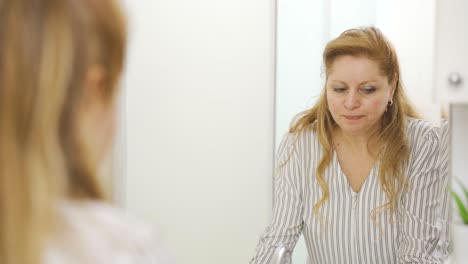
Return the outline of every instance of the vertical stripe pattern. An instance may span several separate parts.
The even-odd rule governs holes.
[[[441,158],[439,129],[424,121],[408,118],[407,129],[407,138],[410,148],[410,160],[406,169],[409,183],[409,190],[399,197],[397,213],[391,220],[389,211],[376,214],[376,224],[371,217],[372,210],[386,203],[387,199],[380,186],[378,174],[378,162],[371,171],[360,191],[354,192],[341,169],[335,152],[324,176],[330,188],[330,196],[320,209],[320,219],[313,214],[313,207],[323,195],[315,177],[315,173],[322,151],[318,138],[313,131],[307,131],[297,135],[287,135],[279,147],[276,162],[279,167],[275,176],[275,201],[272,221],[261,237],[254,256],[249,263],[268,264],[277,246],[284,245],[293,250],[300,235],[304,235],[309,256],[310,263],[321,264],[443,263],[443,254],[439,254],[441,230],[440,220],[445,217],[442,202],[444,195],[443,185],[448,175],[440,172],[447,161]]]

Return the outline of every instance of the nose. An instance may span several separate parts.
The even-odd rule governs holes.
[[[359,96],[356,91],[350,90],[345,99],[344,106],[346,109],[351,110],[356,108],[359,107],[360,103]]]

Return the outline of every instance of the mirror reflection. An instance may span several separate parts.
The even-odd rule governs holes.
[[[463,26],[468,24],[466,0],[403,1],[371,0],[271,1],[175,0],[134,1],[104,0],[1,0],[0,5],[0,211],[0,263],[13,264],[52,263],[224,263],[392,263],[396,262],[465,263],[468,223],[466,188],[468,181],[466,174],[468,97],[466,65],[468,38]]]
[[[392,263],[409,261],[444,263],[448,255],[448,241],[441,239],[441,228],[447,221],[441,211],[443,199],[442,190],[446,188],[448,174],[441,175],[441,166],[448,161],[441,159],[441,139],[440,128],[422,119],[407,97],[402,81],[398,57],[391,43],[380,30],[374,27],[361,27],[347,30],[326,44],[323,53],[325,83],[320,96],[312,108],[298,115],[291,125],[278,150],[276,166],[273,216],[271,223],[261,238],[251,263],[266,263],[274,257],[275,249],[282,246],[290,250],[294,248],[299,236],[303,234],[310,263]],[[421,247],[434,249],[421,251]]]
[[[447,113],[454,102],[467,103],[466,89],[461,80],[467,73],[466,63],[459,56],[463,49],[462,45],[468,43],[467,33],[457,29],[465,18],[461,11],[467,8],[461,1],[443,1],[402,3],[402,1],[332,1],[307,2],[297,1],[279,2],[278,19],[278,37],[277,108],[276,141],[278,145],[288,131],[291,121],[300,112],[311,108],[320,98],[321,89],[326,81],[320,52],[328,41],[336,37],[347,28],[375,25],[385,33],[394,45],[400,60],[401,78],[410,101],[422,118],[441,130],[440,151],[446,155],[440,155],[441,169],[446,168],[440,173],[441,189],[441,201],[439,219],[433,221],[441,225],[443,243],[439,241],[438,245],[446,248],[440,253],[446,255],[451,247],[443,236],[447,234],[449,205],[454,201],[446,190],[447,182],[450,176],[449,171],[456,170],[448,160],[450,137]],[[300,239],[294,249],[293,259],[295,263],[305,263],[311,253],[304,240]],[[465,258],[456,255],[464,251],[455,249],[452,253],[452,262]],[[457,142],[461,148],[466,147],[461,137]],[[455,154],[452,149],[451,156],[463,157],[460,152]],[[442,112],[443,120],[439,120]],[[307,15],[314,12],[314,16]],[[462,177],[462,181],[468,181]]]

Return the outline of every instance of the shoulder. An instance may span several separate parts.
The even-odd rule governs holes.
[[[409,117],[407,117],[406,120],[407,132],[410,133],[416,133],[423,136],[428,134],[429,133],[435,133],[440,129],[429,122],[421,119],[417,119]]]
[[[297,153],[301,153],[305,151],[307,152],[310,148],[317,148],[318,142],[318,138],[316,130],[314,124],[311,124],[310,126],[300,131],[293,132],[289,132],[285,135],[284,135],[282,140],[278,148],[278,154],[287,152],[289,153],[293,152]]]
[[[295,144],[297,143],[302,144],[308,142],[312,140],[316,140],[318,136],[317,137],[316,125],[314,122],[307,127],[298,131],[292,132],[289,131],[286,135],[283,136],[283,139],[280,145],[290,146]]]
[[[98,229],[97,231],[112,235],[118,232],[119,236],[126,235],[125,239],[133,242],[145,240],[150,238],[152,233],[151,228],[149,225],[135,218],[113,205],[97,201],[83,201],[79,202],[63,202],[60,207],[61,213],[70,225],[78,228],[93,229]],[[82,223],[77,223],[79,219]]]
[[[79,263],[173,263],[164,261],[165,257],[153,234],[152,228],[147,224],[134,218],[123,211],[109,204],[95,201],[64,201],[59,206],[59,228],[55,233],[49,244],[46,263]]]
[[[440,141],[440,128],[435,126],[428,122],[423,120],[408,118],[407,121],[407,139],[410,150],[410,155],[412,164],[424,164],[428,162],[436,164],[436,161],[439,155],[441,142]]]
[[[406,124],[407,138],[410,145],[418,145],[426,143],[434,142],[438,143],[439,139],[440,132],[440,128],[439,128],[424,120],[407,117]]]

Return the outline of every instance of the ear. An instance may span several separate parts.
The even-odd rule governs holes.
[[[104,90],[106,87],[106,76],[105,71],[103,67],[98,65],[92,65],[86,72],[85,78],[82,89],[83,89],[83,102],[86,104],[92,103],[96,103],[97,99],[101,104],[103,100]]]
[[[396,86],[392,86],[390,93],[390,98],[393,98],[396,88]]]
[[[397,88],[399,84],[399,82],[398,77],[397,79],[395,76],[394,81],[393,80],[390,84],[390,98],[392,99]]]
[[[104,96],[104,90],[106,87],[106,76],[104,68],[97,65],[93,65],[87,69],[82,87],[82,95],[78,103],[79,103],[77,111],[79,125],[83,127],[86,130],[96,126],[97,123],[101,123],[108,108],[109,108]]]

